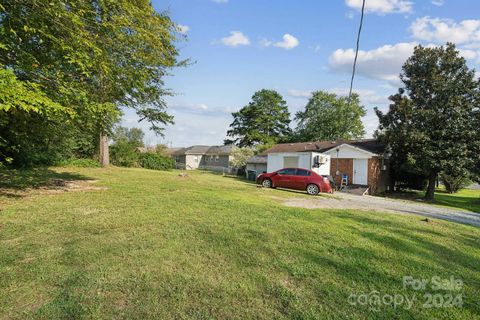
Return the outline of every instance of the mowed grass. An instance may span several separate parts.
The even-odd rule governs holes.
[[[312,210],[284,207],[281,198],[306,196],[295,192],[257,188],[251,183],[210,173],[190,172],[187,178],[178,177],[178,171],[162,172],[139,169],[78,169],[56,168],[54,172],[38,174],[32,181],[38,188],[42,183],[42,176],[99,180],[91,184],[94,188],[69,192],[29,191],[24,197],[6,192],[0,199],[0,318],[89,319],[97,318],[134,319],[249,319],[435,319],[480,319],[480,229],[444,221],[424,222],[417,216],[334,210]],[[463,280],[460,292],[403,289],[403,276],[425,279],[435,276]],[[348,302],[350,294],[372,293],[417,296],[411,308],[404,305],[353,305]],[[425,293],[463,294],[462,307],[424,308]],[[28,186],[28,175],[23,173],[16,183],[5,184]]]
[[[467,189],[463,189],[456,193],[450,194],[443,190],[437,190],[435,196],[435,204],[463,209],[475,212],[480,213],[480,190]]]

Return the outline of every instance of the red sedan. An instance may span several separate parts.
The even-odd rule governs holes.
[[[328,178],[320,175],[310,170],[295,168],[286,168],[270,173],[266,173],[260,174],[257,178],[257,183],[266,188],[274,188],[278,187],[283,188],[301,190],[306,190],[309,195],[317,195],[319,192],[332,193],[332,188]]]

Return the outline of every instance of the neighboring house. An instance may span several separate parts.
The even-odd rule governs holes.
[[[338,186],[340,185],[343,174],[347,176],[349,185],[354,185],[369,186],[371,195],[388,190],[389,182],[389,175],[387,165],[384,154],[385,150],[384,146],[374,139],[357,140],[322,141],[310,142],[278,144],[262,153],[263,156],[267,156],[267,168],[268,172],[277,170],[281,167],[299,167],[317,171],[316,168],[321,168],[321,174],[328,174],[332,176]],[[315,161],[315,156],[320,156],[321,161]]]
[[[204,169],[216,171],[223,171],[230,168],[230,162],[232,158],[231,153],[232,146],[213,146],[198,145],[190,147],[182,148],[172,153],[178,168],[183,168],[188,170],[195,169]]]

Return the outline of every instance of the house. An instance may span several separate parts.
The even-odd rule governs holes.
[[[188,170],[195,169],[203,169],[222,172],[226,169],[230,169],[230,162],[232,158],[231,153],[232,146],[214,146],[197,145],[179,149],[172,154],[178,168],[183,168]]]
[[[340,185],[343,175],[347,177],[349,185],[368,186],[371,194],[375,194],[388,190],[389,182],[388,159],[388,155],[385,155],[385,147],[374,139],[356,140],[319,141],[311,142],[277,144],[260,155],[267,156],[267,171],[270,172],[286,167],[298,167],[313,170],[326,175],[331,175],[335,181],[336,185]]]

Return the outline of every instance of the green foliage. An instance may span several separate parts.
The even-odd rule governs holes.
[[[5,69],[4,70],[0,64],[0,114],[19,112],[31,113],[34,114],[41,114],[45,116],[50,117],[60,113],[67,114],[71,116],[74,114],[73,110],[66,108],[48,98],[45,93],[41,90],[39,85],[31,82],[18,80],[13,71]]]
[[[57,162],[57,166],[68,167],[90,168],[95,168],[100,167],[100,165],[98,161],[91,159],[71,159],[67,160],[64,160],[58,163]]]
[[[294,137],[295,141],[306,141],[348,139],[353,139],[362,138],[365,132],[361,118],[366,114],[365,108],[361,105],[357,94],[352,94],[350,103],[347,97],[340,97],[335,94],[322,91],[315,91],[304,109],[306,110],[297,112],[295,118],[297,122],[297,126]]]
[[[80,148],[97,149],[91,146],[102,131],[108,133],[121,114],[120,107],[133,109],[142,120],[150,122],[154,130],[161,132],[162,126],[173,121],[173,117],[167,113],[164,97],[171,94],[164,86],[164,78],[172,68],[187,64],[177,60],[178,52],[175,44],[185,37],[179,35],[177,26],[166,13],[157,13],[149,0],[126,1],[106,0],[99,1],[81,0],[55,0],[47,1],[25,0],[5,0],[0,7],[0,119],[2,128],[9,128],[10,134],[0,134],[0,155],[5,159],[14,155],[14,165],[24,166],[42,162],[52,162],[58,156],[49,154],[51,140],[64,150],[60,153],[75,153],[77,145],[72,140],[70,134],[58,134],[62,131],[72,133],[76,131],[85,132],[93,139],[88,147],[82,139]],[[16,117],[34,123],[35,131],[15,122]],[[35,148],[22,148],[33,144],[25,140],[35,140]],[[70,146],[75,149],[66,150]]]
[[[111,159],[112,164],[119,166],[130,167],[134,167],[138,166],[139,156],[139,148],[142,148],[144,146],[143,141],[144,134],[141,129],[135,128],[127,128],[118,126],[115,130],[112,136],[113,143],[110,147],[110,151]]]
[[[461,175],[459,176],[449,175],[444,173],[440,173],[440,178],[444,185],[447,192],[451,194],[456,193],[472,184],[472,181],[466,176]]]
[[[385,114],[377,109],[380,125],[376,135],[392,147],[395,163],[394,168],[397,176],[404,169],[429,178],[429,182],[426,199],[433,200],[436,178],[441,171],[453,176],[465,176],[477,168],[480,143],[478,128],[478,108],[480,101],[480,82],[475,79],[475,70],[471,70],[467,67],[465,59],[461,57],[453,44],[448,44],[444,47],[427,48],[420,46],[416,47],[412,56],[407,60],[402,69],[401,79],[404,85],[399,93],[389,98],[392,102],[389,111]]]
[[[232,160],[231,161],[231,165],[236,168],[243,168],[247,165],[247,160],[255,154],[255,150],[253,148],[247,147],[241,148],[237,147],[233,147],[231,151]]]
[[[256,145],[254,151],[255,154],[260,154],[269,149],[275,145],[275,143],[271,142],[272,143],[268,143],[260,144]]]
[[[233,138],[225,140],[225,144],[230,144],[234,143],[240,147],[250,147],[259,144],[265,144],[274,143],[290,135],[291,131],[289,126],[290,122],[290,115],[287,104],[281,95],[276,91],[263,89],[254,94],[250,103],[239,111],[232,113],[234,120],[230,125],[231,129],[227,131],[227,137]]]
[[[144,168],[146,169],[161,170],[168,170],[173,169],[175,165],[175,161],[171,158],[167,156],[157,153],[142,153],[139,157],[139,165]]]

